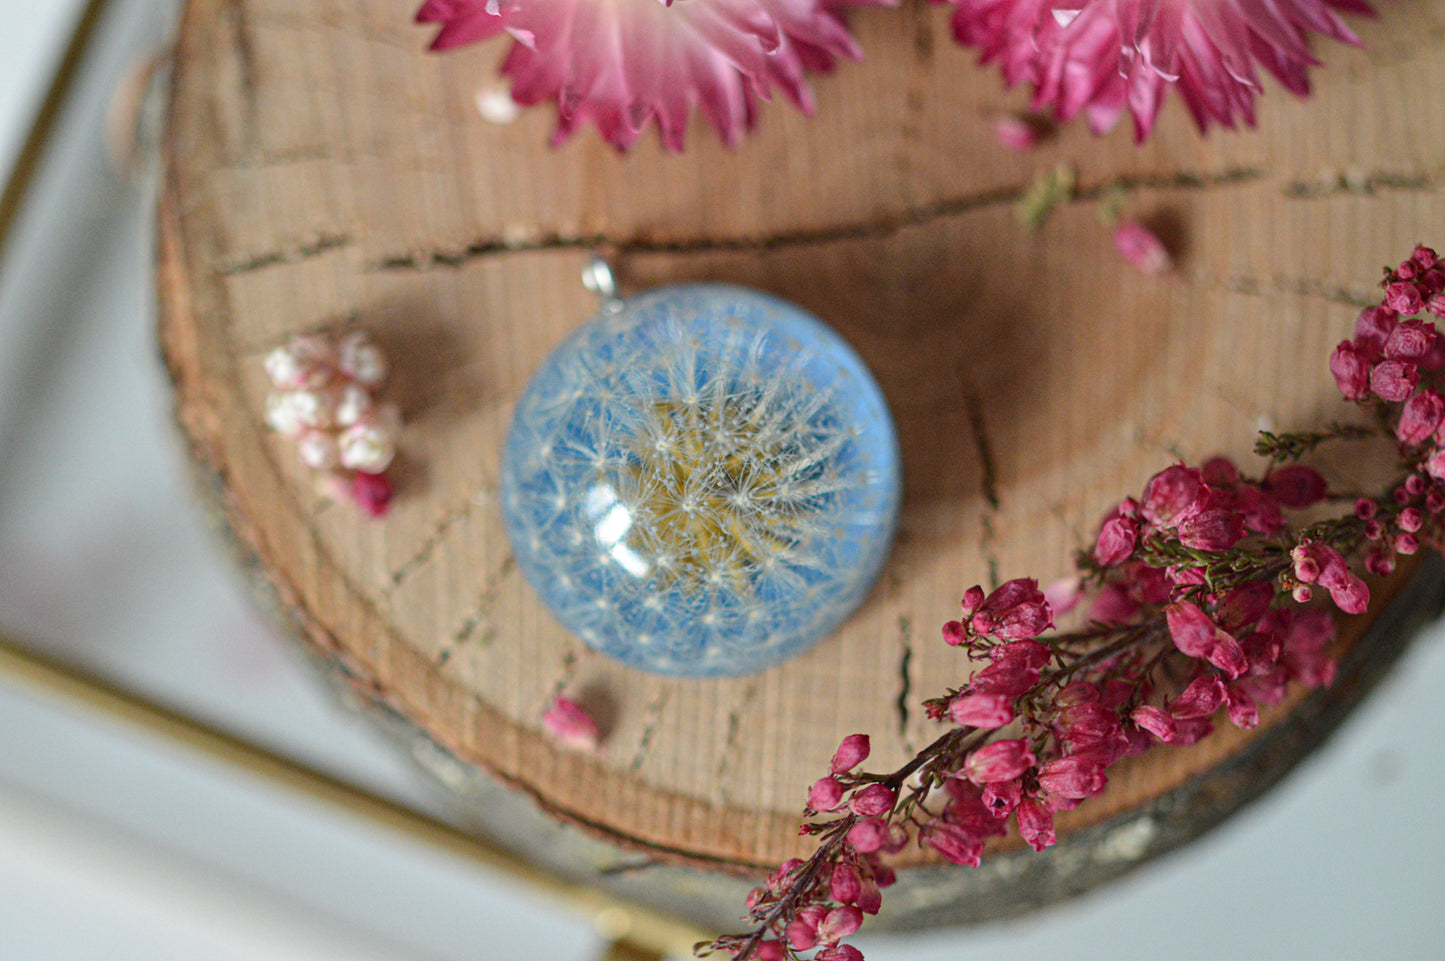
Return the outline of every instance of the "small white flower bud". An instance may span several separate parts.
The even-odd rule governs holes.
[[[353,330],[343,336],[339,344],[337,366],[344,375],[364,387],[375,388],[385,379],[387,367],[384,355],[365,331]]]
[[[341,398],[340,391],[328,388],[295,391],[291,396],[297,418],[306,427],[321,429],[330,428],[336,425],[337,409]]]
[[[306,430],[297,439],[298,454],[302,462],[312,468],[326,470],[339,466],[340,458],[337,441],[334,435],[322,430]]]
[[[265,416],[266,422],[271,428],[284,436],[292,438],[298,436],[305,427],[300,417],[294,400],[295,394],[291,392],[280,392],[267,395]]]
[[[348,383],[341,389],[335,411],[335,423],[341,427],[349,427],[361,420],[373,407],[372,397],[367,389],[355,383]]]
[[[391,462],[395,454],[394,442],[387,432],[365,420],[346,429],[341,434],[338,441],[340,461],[343,466],[363,473],[373,474],[382,473]]]

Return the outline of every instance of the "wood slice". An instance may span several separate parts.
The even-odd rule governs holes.
[[[817,117],[770,104],[756,133],[731,152],[699,123],[680,157],[648,141],[620,157],[587,132],[559,150],[546,147],[550,116],[536,109],[508,127],[482,121],[473,98],[493,77],[498,45],[434,57],[396,0],[191,0],[179,35],[161,217],[161,332],[182,423],[230,527],[308,644],[462,784],[478,772],[530,794],[546,812],[634,855],[591,854],[572,870],[610,875],[653,862],[753,874],[809,847],[795,836],[803,797],[843,734],[870,731],[878,766],[897,764],[937,733],[917,704],[968,678],[969,664],[937,638],[966,587],[1015,576],[1062,577],[1108,508],[1172,460],[1224,453],[1246,463],[1259,427],[1306,428],[1343,416],[1325,360],[1375,291],[1376,266],[1440,237],[1445,98],[1419,96],[1421,79],[1442,57],[1445,0],[1408,3],[1361,27],[1366,48],[1327,47],[1308,103],[1269,88],[1257,132],[1197,134],[1177,102],[1167,105],[1151,141],[1136,147],[1125,129],[1097,139],[1076,125],[1022,157],[993,141],[991,120],[1025,101],[949,39],[946,10],[918,3],[851,16],[869,60],[816,81]],[[594,249],[609,255],[626,291],[697,279],[743,283],[790,298],[833,324],[874,369],[900,427],[907,491],[898,543],[873,597],[836,636],[794,661],[750,678],[703,682],[644,676],[591,653],[549,617],[512,564],[496,500],[499,453],[515,399],[542,358],[596,308],[576,278]],[[371,329],[394,362],[390,392],[407,419],[393,512],[377,523],[323,497],[287,442],[263,429],[264,354],[294,334],[343,324]],[[1347,684],[1326,709],[1295,697],[1249,734],[1229,730],[1190,751],[1158,750],[1111,773],[1110,791],[1060,822],[1076,838],[1155,812],[1213,782],[1209,817],[1195,812],[1159,836],[1179,841],[1273,780],[1330,726],[1298,719],[1336,713],[1359,692]],[[1171,243],[1179,267],[1165,278],[1140,276],[1117,256],[1097,213],[1113,192]],[[542,710],[564,690],[598,712],[609,734],[596,757],[558,750],[538,729]],[[1079,190],[1037,233],[1019,227],[1013,208],[1034,177],[1065,163],[1077,174]],[[734,889],[673,896],[709,919],[738,913]],[[526,816],[488,796],[491,826],[530,844]],[[1358,463],[1340,463],[1335,480],[1368,484]],[[1370,615],[1347,626],[1347,650],[1370,624]],[[1153,840],[1122,861],[1168,846]]]

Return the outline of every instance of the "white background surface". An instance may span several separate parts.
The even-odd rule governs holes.
[[[332,705],[284,642],[262,624],[190,500],[153,338],[149,183],[107,169],[98,133],[106,95],[132,60],[161,40],[169,6],[157,0],[117,0],[90,77],[3,262],[0,278],[0,625],[157,698],[407,803],[438,811],[444,806],[382,742]],[[0,681],[0,961],[295,959],[586,959],[600,950],[589,926],[477,867],[391,838],[201,760],[8,688]],[[1085,899],[1014,925],[858,942],[873,961],[996,957],[1072,959],[1445,959],[1445,838],[1436,813],[1445,789],[1440,743],[1445,731],[1445,626],[1425,634],[1339,735],[1267,798],[1203,841]],[[80,3],[0,0],[0,167],[7,170]],[[398,0],[398,32],[409,31],[409,3]]]

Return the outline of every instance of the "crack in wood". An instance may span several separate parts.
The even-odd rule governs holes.
[[[648,704],[646,711],[647,716],[637,749],[629,765],[629,771],[635,773],[640,769],[650,749],[663,710],[668,702],[671,692],[671,688],[664,688],[658,697]]]
[[[913,653],[911,631],[911,617],[901,614],[898,619],[899,641],[901,652],[899,660],[899,692],[895,703],[898,720],[898,729],[906,750],[912,753],[915,749],[911,739],[908,734],[911,712],[910,702],[912,687],[910,668]]]
[[[412,555],[391,573],[388,595],[393,594],[402,586],[404,581],[414,573],[432,556],[442,540],[455,524],[470,516],[477,506],[477,502],[472,497],[468,497],[461,506],[454,509],[437,522],[432,531]]]
[[[726,732],[721,752],[713,781],[715,803],[726,804],[731,801],[726,780],[729,771],[730,763],[736,748],[743,714],[751,704],[756,694],[756,685],[749,684],[745,688],[739,703],[728,715]]]
[[[312,259],[328,252],[350,246],[354,242],[351,236],[344,234],[320,234],[315,241],[285,250],[274,250],[219,265],[216,269],[217,275],[229,277],[250,274],[272,267],[297,263]]]
[[[1323,300],[1327,302],[1359,309],[1379,304],[1380,299],[1377,287],[1370,292],[1342,287],[1304,278],[1285,279],[1277,277],[1269,282],[1254,277],[1238,276],[1214,285],[1214,289],[1218,289],[1247,296],[1267,296],[1271,294],[1285,294]]]
[[[1347,170],[1342,172],[1329,171],[1314,180],[1297,179],[1286,183],[1282,189],[1286,198],[1310,200],[1329,198],[1343,195],[1372,196],[1383,191],[1432,192],[1441,189],[1442,181],[1438,174],[1413,173],[1379,170],[1371,172]]]
[[[385,255],[363,270],[370,273],[459,268],[475,260],[501,254],[594,249],[605,246],[620,256],[658,254],[684,254],[734,251],[764,253],[781,249],[881,238],[935,221],[987,209],[1013,206],[1027,189],[1027,184],[1001,187],[961,197],[948,198],[926,206],[867,221],[785,231],[759,236],[683,238],[666,242],[639,237],[623,240],[602,234],[568,235],[553,233],[523,241],[509,241],[504,238],[483,238],[458,249]],[[1263,178],[1264,172],[1256,168],[1230,168],[1214,174],[1177,173],[1165,176],[1125,176],[1074,191],[1070,203],[1089,203],[1117,190],[1202,190],[1251,182]]]
[[[471,640],[483,623],[489,621],[489,609],[494,602],[501,585],[516,569],[515,557],[509,553],[504,558],[499,566],[486,580],[473,605],[472,611],[453,632],[447,645],[436,656],[435,663],[440,667],[446,664],[461,645]],[[495,628],[488,623],[486,629],[476,636],[477,643],[482,646],[489,644],[495,635]]]
[[[985,556],[991,590],[1000,584],[999,562],[994,553],[995,535],[993,520],[1001,508],[997,487],[997,477],[992,445],[988,436],[981,394],[969,387],[965,379],[963,390],[970,432],[974,440],[980,464],[981,474],[980,482],[985,505],[980,517],[981,529],[980,546]]]

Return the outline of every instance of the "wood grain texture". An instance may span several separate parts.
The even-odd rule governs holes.
[[[871,731],[878,765],[897,763],[934,734],[917,703],[967,679],[969,665],[937,638],[967,586],[1013,576],[1060,577],[1107,508],[1176,457],[1247,456],[1259,427],[1311,427],[1341,414],[1324,360],[1372,292],[1377,268],[1445,225],[1445,98],[1418,95],[1445,44],[1445,1],[1405,2],[1361,27],[1366,49],[1324,48],[1315,96],[1305,104],[1272,87],[1262,102],[1260,131],[1199,136],[1171,102],[1149,144],[1071,129],[1024,157],[993,142],[990,118],[1024,102],[949,40],[946,11],[918,3],[852,17],[869,59],[814,83],[820,109],[812,120],[771,104],[754,136],[730,153],[696,125],[686,155],[668,156],[650,141],[619,157],[588,132],[558,151],[544,147],[550,119],[541,109],[504,128],[482,122],[472,102],[501,51],[493,46],[435,58],[396,0],[191,0],[177,50],[161,227],[162,338],[194,456],[218,479],[227,519],[301,632],[359,686],[462,760],[534,795],[547,810],[654,857],[735,869],[759,868],[807,848],[795,835],[803,795],[844,733]],[[626,290],[711,278],[755,286],[796,301],[832,323],[875,370],[899,425],[908,487],[898,543],[877,591],[838,635],[793,662],[751,678],[702,682],[646,677],[589,653],[542,609],[510,559],[496,501],[499,453],[514,401],[537,364],[595,308],[576,278],[594,249],[608,254]],[[394,511],[377,524],[322,499],[286,444],[262,428],[263,354],[295,333],[343,324],[366,326],[388,351],[406,421]],[[1229,732],[1190,752],[1158,751],[1112,775],[1111,791],[1062,825],[1074,831],[1143,807],[1267,735],[1291,704],[1251,735]],[[1130,213],[1156,225],[1180,258],[1174,276],[1145,279],[1121,263],[1097,217],[1100,199],[1124,187]],[[538,731],[541,712],[564,689],[595,708],[610,732],[598,757],[559,752]],[[1012,208],[1034,175],[1064,162],[1076,169],[1081,189],[1037,234],[1017,227]],[[1342,462],[1337,479],[1367,481]]]

